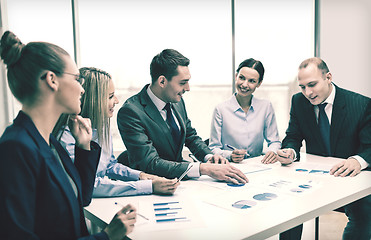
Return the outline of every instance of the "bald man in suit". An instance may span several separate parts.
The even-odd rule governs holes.
[[[303,139],[306,144],[306,152],[315,155],[343,158],[344,160],[332,167],[329,174],[342,177],[353,177],[371,165],[371,98],[338,87],[332,81],[332,76],[325,62],[319,58],[308,58],[300,64],[298,74],[298,82],[302,92],[294,95],[292,100],[289,125],[282,145],[282,149],[278,151],[278,159],[283,165],[291,164],[295,159],[300,160],[300,150]],[[345,212],[349,220],[343,234],[343,239],[371,239],[371,195],[344,206]],[[302,225],[297,227],[282,234],[282,239],[300,239]]]
[[[202,175],[207,175],[216,179],[237,184],[247,182],[246,176],[238,169],[230,165],[226,159],[218,155],[213,155],[210,149],[198,135],[195,129],[191,126],[191,122],[187,115],[185,105],[182,97],[185,92],[189,91],[190,72],[188,66],[190,60],[174,49],[165,49],[153,58],[150,67],[152,82],[144,87],[139,93],[129,98],[119,110],[117,121],[121,136],[128,152],[129,165],[133,168],[168,178],[180,177],[186,170],[190,169],[187,177],[198,177]],[[185,144],[200,162],[192,162],[184,161],[182,157],[182,151]]]

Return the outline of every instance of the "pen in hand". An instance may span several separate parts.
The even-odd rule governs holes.
[[[282,156],[284,155],[280,154],[282,150],[282,153],[287,154],[288,153],[286,149],[281,149],[281,151],[277,151],[277,155],[280,157],[288,159],[292,162],[294,161],[294,160],[291,155],[291,154],[286,155],[288,156]]]
[[[137,212],[137,216],[138,215],[147,220],[150,220],[148,218],[141,214]],[[115,202],[115,205],[117,205],[121,207],[125,207],[123,205],[117,202]],[[125,214],[127,214],[126,212]]]
[[[191,153],[190,152],[189,157],[191,157],[194,161],[195,162],[199,162],[197,158]]]
[[[188,169],[187,167],[187,170],[181,175],[177,181],[177,183],[181,181],[183,179],[193,166],[194,165],[190,165]]]
[[[231,145],[227,144],[226,145],[227,147],[233,150],[237,150],[237,148]],[[244,158],[250,157],[250,153],[249,155],[246,151]]]

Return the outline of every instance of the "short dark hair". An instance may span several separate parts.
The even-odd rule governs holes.
[[[152,80],[152,84],[153,83],[162,75],[166,77],[168,81],[172,81],[171,80],[174,76],[178,75],[177,67],[180,66],[188,66],[190,62],[190,60],[177,51],[173,49],[165,49],[154,57],[150,65],[150,72]]]
[[[323,75],[328,74],[326,73],[330,72],[330,71],[325,61],[318,57],[314,57],[304,60],[299,66],[299,70],[303,68],[306,68],[308,65],[313,64],[320,70],[321,70]]]
[[[237,73],[239,72],[241,68],[246,67],[254,69],[259,73],[259,81],[260,83],[263,79],[265,70],[264,69],[263,64],[259,61],[252,58],[249,58],[240,63],[236,71]]]

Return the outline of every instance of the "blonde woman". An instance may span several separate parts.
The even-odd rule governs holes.
[[[91,67],[89,68],[81,68],[80,73],[85,79],[84,87],[85,93],[82,98],[81,111],[81,116],[91,119],[93,131],[93,136],[92,140],[101,145],[102,149],[101,155],[96,175],[94,188],[93,197],[111,197],[135,195],[148,194],[173,194],[179,184],[175,178],[171,180],[132,169],[118,162],[113,153],[112,137],[110,131],[110,119],[114,113],[114,108],[119,102],[115,94],[115,89],[113,81],[110,75],[106,71]],[[71,159],[74,159],[74,149],[75,141],[69,128],[65,127],[60,139],[61,144],[67,149],[70,155]]]
[[[80,100],[84,90],[81,85],[84,80],[79,73],[77,66],[67,52],[54,44],[43,42],[31,42],[25,45],[11,31],[6,31],[1,38],[0,47],[1,58],[7,66],[8,84],[13,94],[22,105],[22,109],[11,126],[7,128],[0,139],[1,166],[0,171],[0,230],[2,239],[94,239],[107,240],[121,239],[133,230],[137,211],[129,204],[116,214],[109,225],[101,232],[95,235],[89,235],[84,219],[83,207],[90,204],[96,168],[99,158],[101,148],[95,143],[91,141],[92,131],[89,119],[85,119],[77,115],[80,111]],[[51,134],[54,126],[62,113],[74,115],[70,123],[71,132],[76,142],[76,158],[74,164],[58,141]]]

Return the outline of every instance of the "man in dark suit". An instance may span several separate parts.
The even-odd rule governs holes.
[[[121,136],[128,152],[129,164],[132,168],[169,178],[179,177],[182,173],[191,167],[188,177],[198,177],[205,174],[217,179],[235,183],[247,183],[247,178],[243,173],[229,164],[227,160],[218,155],[213,155],[208,147],[197,134],[188,117],[182,96],[185,92],[190,90],[189,86],[190,74],[188,66],[190,61],[177,51],[172,49],[165,49],[153,58],[150,67],[152,82],[144,87],[141,92],[129,98],[123,105],[119,111],[117,121]],[[199,161],[191,163],[182,159],[182,152],[184,143]]]
[[[278,160],[283,164],[291,164],[295,159],[299,160],[302,141],[305,140],[307,153],[324,156],[343,158],[344,160],[332,167],[330,174],[343,177],[350,176],[356,176],[360,171],[369,167],[371,163],[371,99],[365,96],[340,88],[332,83],[332,76],[325,62],[319,58],[310,58],[300,63],[298,74],[298,82],[302,92],[294,95],[292,99],[289,125],[282,145],[283,149],[278,151]],[[344,206],[345,212],[349,220],[343,234],[343,239],[371,239],[371,195]],[[302,225],[283,234],[288,234],[296,232],[301,234]],[[291,239],[300,239],[297,235]]]

